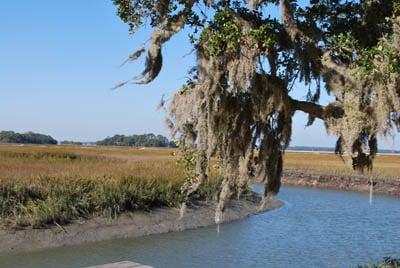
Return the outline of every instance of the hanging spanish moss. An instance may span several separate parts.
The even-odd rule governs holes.
[[[211,159],[219,159],[221,182],[215,216],[216,223],[223,221],[223,212],[230,199],[239,198],[247,188],[251,179],[256,177],[265,183],[265,192],[260,208],[265,207],[270,199],[280,191],[283,163],[283,155],[290,142],[292,129],[292,117],[297,110],[309,114],[311,125],[316,118],[324,121],[328,132],[338,136],[336,152],[341,155],[345,152],[351,156],[354,169],[362,172],[370,170],[378,147],[377,140],[378,135],[389,135],[400,128],[400,1],[361,1],[346,5],[334,0],[328,5],[323,1],[313,1],[309,6],[301,7],[294,1],[285,0],[253,1],[150,1],[114,0],[121,18],[130,25],[131,32],[148,22],[154,29],[147,52],[145,69],[140,77],[130,81],[148,83],[154,80],[162,69],[162,46],[186,26],[193,30],[190,38],[196,52],[197,63],[191,72],[191,77],[174,96],[170,104],[168,122],[174,136],[179,138],[181,146],[195,151],[195,170],[182,189],[186,196],[184,208],[201,184],[208,179]],[[326,106],[318,104],[322,86],[336,99]],[[290,92],[300,85],[299,91],[306,87],[305,100],[294,100]],[[279,18],[268,16],[270,5],[275,5],[281,10]],[[145,52],[142,47],[127,60],[135,60]],[[344,14],[340,18],[335,15],[339,13]]]

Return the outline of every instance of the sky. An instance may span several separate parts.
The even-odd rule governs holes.
[[[3,1],[0,10],[0,130],[12,130],[18,132],[32,131],[50,135],[58,140],[95,141],[116,134],[139,134],[152,132],[170,137],[165,122],[165,112],[156,108],[164,94],[168,100],[186,80],[187,69],[194,63],[194,55],[185,33],[177,35],[163,48],[164,64],[162,71],[155,81],[148,85],[130,85],[114,91],[110,88],[121,82],[141,73],[143,66],[143,60],[121,66],[129,54],[139,48],[147,39],[152,29],[144,28],[133,36],[128,34],[128,27],[119,19],[111,0],[73,0],[65,1],[43,0],[27,0],[23,1]],[[337,137],[328,135],[322,122],[318,120],[310,127],[305,127],[307,116],[299,111],[294,116],[292,146],[316,146],[333,147]],[[400,149],[400,141],[398,136],[394,138],[380,139],[380,147],[387,149]],[[305,91],[301,85],[294,89],[293,95],[298,98],[305,98]],[[330,97],[323,94],[321,103],[329,102]]]

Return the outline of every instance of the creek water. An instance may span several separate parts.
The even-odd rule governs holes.
[[[82,267],[126,260],[138,262],[159,268],[164,267],[322,267],[347,267],[379,260],[385,256],[400,257],[400,199],[386,196],[374,196],[373,203],[369,204],[369,194],[302,188],[284,187],[278,196],[286,204],[281,208],[273,211],[252,216],[243,220],[221,225],[218,233],[216,226],[174,233],[155,235],[129,240],[108,241],[86,245],[60,248],[29,253],[0,255],[0,267],[34,267],[47,268]],[[261,191],[260,186],[255,186],[255,190]]]

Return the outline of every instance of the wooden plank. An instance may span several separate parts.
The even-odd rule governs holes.
[[[107,264],[97,266],[93,266],[87,267],[85,268],[154,268],[150,266],[141,265],[143,264],[127,261],[121,261],[123,262],[119,262]]]

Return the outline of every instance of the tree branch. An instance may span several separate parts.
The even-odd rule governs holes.
[[[293,11],[289,0],[280,0],[280,4],[281,14],[283,22],[285,29],[293,42],[296,42],[297,37],[298,38],[304,43],[311,44],[315,50],[319,50],[321,51],[321,49],[316,46],[313,39],[309,37],[300,30],[295,19],[293,15]],[[321,52],[319,53],[322,54]]]
[[[328,104],[327,106],[323,106],[318,104],[305,101],[300,101],[289,97],[289,100],[293,111],[301,111],[308,114],[312,117],[317,118],[324,120],[331,117],[335,118],[339,118],[343,117],[344,113],[344,111],[342,107],[339,103],[336,102]]]
[[[133,80],[139,80],[136,84],[147,84],[153,81],[157,77],[160,72],[162,68],[163,61],[162,52],[162,48],[163,44],[169,41],[171,37],[181,31],[184,27],[188,16],[192,11],[192,7],[198,0],[188,0],[185,4],[184,9],[177,14],[171,17],[166,16],[162,22],[160,27],[156,28],[153,32],[150,39],[151,45],[147,52],[147,55],[145,65],[145,69],[140,76],[121,83],[115,86],[114,89],[121,87],[125,85]],[[133,53],[129,60],[136,60],[144,52],[143,48]]]
[[[308,114],[313,117],[321,119],[324,119],[324,107],[318,104],[313,103],[309,102],[296,100],[292,98],[289,97],[290,103],[292,107],[293,111],[301,111]]]
[[[289,96],[286,90],[286,85],[283,80],[275,76],[257,74],[257,82],[259,87],[264,88],[273,87],[276,94],[281,97],[286,99],[289,102],[292,112],[301,111],[308,114],[314,118],[318,118],[322,120],[325,120],[329,118],[342,118],[344,115],[344,111],[343,107],[341,103],[337,101],[330,103],[325,106],[314,103],[313,102],[296,100]]]

